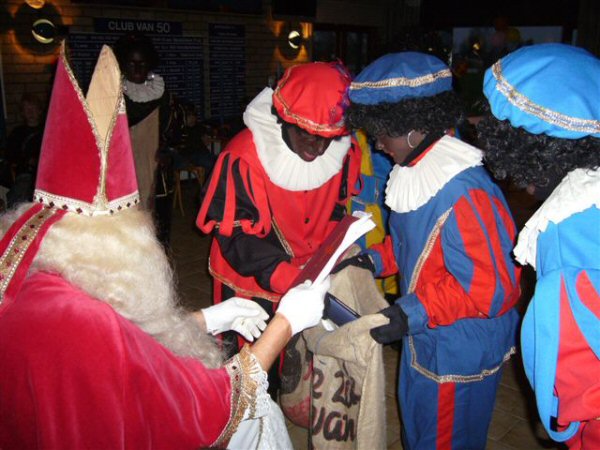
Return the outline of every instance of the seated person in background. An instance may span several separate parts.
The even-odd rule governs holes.
[[[284,73],[275,90],[266,87],[247,107],[244,117],[247,128],[234,137],[218,158],[197,218],[197,226],[205,233],[213,232],[209,270],[214,279],[214,302],[218,303],[235,295],[257,300],[272,316],[282,295],[287,292],[305,264],[344,215],[348,199],[354,192],[360,169],[360,149],[346,130],[343,118],[350,78],[344,66],[332,63],[311,63],[291,67]],[[239,346],[236,337],[231,343],[234,349]],[[271,374],[271,380],[277,380],[275,374]]]
[[[251,340],[260,335],[266,315],[254,302],[235,298],[192,314],[178,309],[172,270],[156,237],[149,213],[139,207],[139,199],[118,68],[110,47],[103,48],[83,106],[79,91],[70,76],[63,46],[57,69],[34,201],[2,217],[0,318],[0,448],[5,449],[103,449],[148,448],[165,449],[226,448],[292,449],[281,411],[267,396],[266,372],[292,335],[320,321],[327,284],[294,288],[283,298],[277,315],[252,347],[246,347],[226,363],[212,338],[206,334],[234,329]]]
[[[173,154],[175,170],[180,170],[192,167],[203,167],[207,173],[211,171],[217,158],[210,150],[207,144],[210,133],[210,128],[198,122],[197,112],[194,105],[184,105],[184,118],[185,124],[182,131],[181,143],[175,147]]]
[[[600,59],[582,49],[562,44],[542,44],[522,48],[496,62],[485,74],[484,91],[489,103],[489,110],[477,126],[487,163],[497,177],[510,179],[538,199],[547,199],[528,221],[520,233],[514,253],[518,261],[535,267],[537,278],[534,296],[528,306],[521,331],[522,356],[526,374],[535,392],[539,414],[545,429],[554,440],[565,442],[573,449],[600,449],[600,342],[598,331],[600,327],[600,108]]]
[[[448,67],[436,57],[416,52],[404,52],[382,56],[362,71],[351,84],[346,119],[350,127],[363,129],[376,140],[376,147],[391,156],[395,163],[388,180],[384,202],[391,208],[389,223],[390,237],[354,258],[358,264],[370,265],[377,276],[386,276],[396,272],[400,274],[400,296],[394,304],[382,312],[390,318],[390,324],[370,330],[372,335],[380,344],[402,340],[398,395],[402,418],[404,449],[432,449],[437,448],[484,449],[503,363],[515,352],[515,340],[519,318],[514,306],[520,295],[520,271],[511,258],[515,227],[505,199],[482,165],[483,154],[480,150],[452,136],[449,131],[462,116],[459,99],[451,90],[452,76]]]
[[[37,95],[25,93],[21,100],[21,112],[24,124],[19,125],[12,130],[7,139],[6,160],[6,169],[8,173],[3,177],[8,179],[4,181],[10,189],[7,194],[7,204],[9,208],[20,202],[31,201],[33,194],[37,169],[37,165],[41,147],[44,128],[44,109]]]

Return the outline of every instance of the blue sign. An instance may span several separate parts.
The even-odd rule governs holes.
[[[94,31],[101,33],[112,33],[123,34],[136,32],[151,35],[182,35],[182,26],[181,22],[160,21],[135,19],[109,18],[94,18]]]

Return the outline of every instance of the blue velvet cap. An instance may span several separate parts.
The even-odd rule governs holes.
[[[432,96],[452,89],[452,75],[447,65],[435,56],[416,52],[402,52],[384,55],[373,62],[360,72],[351,84],[349,94],[350,101],[358,104],[373,105],[383,103],[396,103],[406,99]]]
[[[521,127],[533,134],[544,134],[558,138],[577,139],[587,136],[600,137],[600,60],[583,49],[564,44],[541,44],[521,48],[501,59],[486,71],[484,81],[484,92],[490,104],[493,116],[501,120],[509,120],[514,127]]]

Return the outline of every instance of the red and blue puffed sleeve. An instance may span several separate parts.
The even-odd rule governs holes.
[[[387,277],[395,274],[399,271],[395,257],[391,235],[387,235],[383,242],[370,246],[364,253],[370,256],[374,264],[375,268],[374,275],[378,277]]]
[[[419,327],[427,326],[449,325],[462,318],[486,318],[497,317],[513,307],[520,295],[520,270],[515,264],[511,256],[516,230],[513,220],[503,199],[490,195],[486,191],[473,189],[459,199],[451,209],[431,247],[424,251],[422,265],[413,290],[414,295],[401,299],[401,305],[409,317],[411,334],[419,332]]]
[[[549,223],[547,229],[537,237],[537,266],[538,278],[534,296],[530,302],[522,324],[521,337],[522,355],[526,374],[535,392],[537,406],[542,423],[553,440],[565,441],[575,436],[579,429],[579,423],[600,418],[600,380],[597,374],[600,367],[600,270],[598,256],[600,249],[600,210],[594,207],[571,216],[559,223]]]

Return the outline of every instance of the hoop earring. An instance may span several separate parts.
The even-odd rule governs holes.
[[[407,146],[408,145],[410,149],[412,149],[416,148],[417,145],[416,144],[414,145],[412,144],[410,138],[411,140],[411,136],[415,131],[416,130],[411,130],[408,134],[406,138],[407,142]]]

